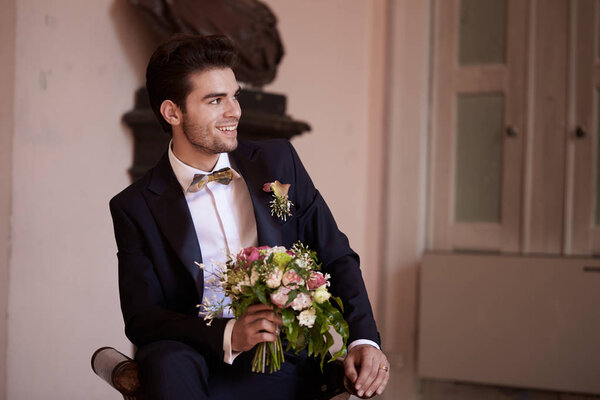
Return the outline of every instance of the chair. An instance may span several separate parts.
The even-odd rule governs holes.
[[[92,370],[100,377],[123,395],[124,400],[143,400],[140,383],[138,379],[138,365],[135,361],[111,347],[102,347],[95,351],[91,359]],[[321,390],[323,395],[314,400],[347,400],[350,396],[344,374],[343,363],[339,360],[335,360],[333,371],[327,378],[327,383],[322,385]]]

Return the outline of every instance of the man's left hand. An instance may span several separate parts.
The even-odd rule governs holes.
[[[390,365],[386,357],[382,351],[371,345],[362,344],[352,348],[349,352],[344,361],[345,375],[349,380],[355,391],[355,395],[361,398],[370,398],[376,394],[379,395],[383,392],[388,382],[390,374],[389,370]]]

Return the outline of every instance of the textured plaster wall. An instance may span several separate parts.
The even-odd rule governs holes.
[[[127,169],[132,157],[130,134],[120,121],[122,113],[132,107],[134,90],[142,83],[140,70],[149,51],[140,34],[143,30],[129,14],[124,1],[102,0],[87,2],[72,0],[19,0],[16,4],[16,70],[12,178],[12,254],[10,262],[10,299],[9,304],[7,397],[11,399],[74,398],[102,399],[119,397],[91,372],[89,360],[93,350],[104,345],[113,345],[128,353],[130,346],[124,336],[118,301],[116,278],[116,252],[108,206],[108,199],[128,183]]]
[[[279,20],[279,27],[286,50],[276,81],[265,89],[288,94],[288,112],[295,118],[307,121],[313,126],[311,132],[292,141],[313,179],[331,208],[339,226],[349,237],[351,246],[361,255],[363,272],[372,302],[377,302],[376,293],[379,275],[376,250],[369,240],[379,227],[369,226],[369,220],[378,217],[380,209],[377,197],[370,192],[381,192],[378,179],[378,166],[370,162],[371,142],[378,139],[382,133],[380,124],[381,116],[371,105],[384,95],[375,86],[371,72],[376,66],[372,63],[383,59],[383,49],[373,46],[374,21],[382,22],[383,17],[376,14],[381,6],[382,1],[310,0],[296,2],[281,0],[267,0]]]
[[[0,35],[3,39],[0,43],[0,91],[4,95],[0,97],[0,400],[6,399],[6,358],[8,323],[9,275],[10,235],[11,189],[11,174],[13,123],[15,43],[15,25],[14,21],[15,9],[15,0],[0,0]]]

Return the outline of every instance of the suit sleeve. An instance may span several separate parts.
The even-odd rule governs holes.
[[[290,188],[292,200],[295,204],[298,221],[298,239],[316,251],[322,266],[322,271],[331,274],[331,289],[332,294],[341,298],[344,305],[344,315],[349,325],[350,332],[348,343],[360,339],[369,339],[380,345],[380,339],[374,319],[370,303],[361,273],[359,256],[350,247],[346,235],[339,230],[331,212],[320,193],[315,187],[292,145],[288,143],[291,156],[293,162],[295,187]]]
[[[113,220],[118,252],[119,287],[121,306],[125,323],[125,334],[138,347],[158,340],[176,340],[190,345],[203,354],[223,359],[223,334],[227,320],[214,319],[209,327],[203,319],[198,317],[194,302],[198,299],[184,293],[180,304],[169,304],[164,294],[164,289],[156,273],[153,250],[148,241],[139,222],[125,210],[136,208],[130,203],[128,208],[122,206],[115,197],[109,204]],[[191,287],[186,293],[197,293]]]

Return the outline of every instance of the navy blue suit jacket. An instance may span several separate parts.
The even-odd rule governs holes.
[[[202,262],[202,256],[189,210],[184,195],[166,156],[142,178],[114,197],[110,202],[110,206],[118,249],[120,298],[127,336],[137,347],[158,340],[177,340],[192,346],[202,353],[223,359],[223,333],[227,320],[217,319],[209,327],[197,314],[197,306],[201,301],[203,289],[203,272],[194,262]],[[358,256],[350,247],[346,236],[340,232],[328,207],[315,187],[291,144],[283,139],[263,142],[239,142],[238,149],[231,153],[234,165],[244,178],[252,199],[258,233],[259,245],[280,245],[289,247],[299,240],[317,252],[323,272],[331,274],[331,293],[342,298],[350,331],[349,340],[368,339],[380,343],[376,326],[360,270]],[[262,191],[263,183],[276,181],[291,184],[288,196],[293,203],[292,216],[285,221],[270,215],[271,193]]]

